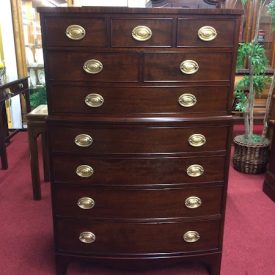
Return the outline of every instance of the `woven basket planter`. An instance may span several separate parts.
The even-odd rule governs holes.
[[[269,151],[269,146],[270,142],[267,138],[262,143],[253,144],[245,142],[244,135],[238,135],[233,140],[235,148],[233,158],[233,167],[238,171],[249,174],[257,174],[265,172],[268,159]]]

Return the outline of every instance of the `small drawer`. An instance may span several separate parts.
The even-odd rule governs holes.
[[[230,81],[232,72],[232,54],[228,52],[213,53],[201,52],[195,52],[169,53],[157,53],[145,54],[144,61],[144,82],[154,82],[175,81],[179,82],[200,81]]]
[[[64,17],[45,17],[45,43],[47,47],[56,46],[66,46],[70,47],[74,46],[78,47],[82,46],[97,47],[105,47],[107,43],[107,26],[105,18],[94,18]]]
[[[107,158],[76,156],[71,156],[65,155],[63,156],[54,156],[52,160],[53,167],[52,174],[54,181],[59,182],[69,182],[76,185],[80,184],[89,185],[142,185],[184,183],[223,182],[225,173],[225,157],[221,156],[184,158],[177,157],[133,158],[121,158],[117,157]]]
[[[163,218],[194,217],[210,215],[217,215],[221,214],[222,191],[224,187],[187,187],[183,189],[156,189],[140,190],[136,189],[132,190],[114,190],[91,187],[87,188],[77,188],[67,186],[61,185],[54,185],[53,194],[53,200],[59,203],[55,203],[55,213],[60,216],[67,217],[90,218],[117,218],[122,219],[145,218]]]
[[[85,53],[69,52],[64,53],[58,51],[48,52],[48,61],[47,63],[49,79],[63,81],[81,81],[104,82],[138,82],[138,66],[139,62],[137,54],[133,53],[128,54],[124,53],[119,54],[113,53],[83,52]]]
[[[180,47],[233,47],[235,44],[234,29],[235,31],[235,20],[228,20],[208,18],[181,18],[178,20],[177,39],[178,37],[177,45]]]
[[[231,112],[232,104],[228,105],[228,96],[230,91],[228,86],[204,86],[162,87],[102,87],[76,86],[72,86],[57,84],[51,84],[47,90],[51,104],[51,110],[52,114],[104,114],[137,114],[152,113],[156,114],[171,113],[189,114],[194,113],[207,113],[209,116],[211,112],[216,113],[225,114]],[[86,100],[92,94],[98,94],[103,97],[104,103],[98,108],[94,108],[86,104]]]
[[[171,222],[162,222],[158,221],[149,223],[124,223],[118,222],[114,223],[110,222],[81,221],[65,220],[56,220],[57,251],[59,251],[88,254],[104,255],[112,255],[122,253],[129,253],[133,254],[144,253],[163,253],[180,252],[184,253],[194,251],[201,251],[214,250],[219,248],[220,222],[216,220],[205,221]]]
[[[81,127],[74,125],[58,125],[50,125],[49,138],[52,150],[53,152],[65,152],[87,154],[125,154],[134,153],[138,154],[157,153],[198,153],[210,151],[225,151],[227,146],[228,139],[228,135],[230,128],[227,126],[212,126],[180,127],[166,127],[124,126],[122,125],[99,127],[92,125],[88,125]]]
[[[171,18],[155,19],[137,19],[126,18],[122,19],[112,19],[111,24],[111,43],[113,47],[172,47],[172,29],[173,21]]]

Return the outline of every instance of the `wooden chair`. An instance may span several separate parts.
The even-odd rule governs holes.
[[[42,145],[43,163],[44,177],[44,181],[49,181],[49,161],[47,149],[46,126],[46,120],[48,113],[47,105],[40,105],[26,115],[27,124],[28,130],[28,134],[30,157],[31,175],[32,179],[33,197],[34,200],[40,200],[41,198],[40,176],[39,173],[38,147],[37,140],[40,134],[41,135]]]

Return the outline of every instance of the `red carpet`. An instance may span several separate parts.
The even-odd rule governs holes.
[[[13,139],[8,148],[9,171],[0,170],[0,216],[1,220],[0,231],[0,275],[55,275],[53,249],[52,225],[49,184],[42,182],[42,201],[33,201],[29,165],[27,137],[26,133],[19,133]],[[275,275],[275,205],[262,191],[264,175],[245,175],[231,169],[230,172],[224,240],[224,244],[221,275]],[[122,272],[90,266],[70,265],[67,275],[100,275],[129,274],[129,272]],[[208,274],[202,266],[189,266],[141,273],[150,275],[173,275],[177,274],[196,275]]]

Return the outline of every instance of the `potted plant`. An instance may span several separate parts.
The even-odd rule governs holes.
[[[272,22],[275,17],[275,0],[270,1],[262,0],[253,0],[253,4],[257,4],[257,8],[255,30],[255,34],[251,41],[243,43],[240,43],[237,55],[237,68],[243,67],[246,63],[248,67],[248,74],[243,77],[237,84],[234,91],[235,96],[238,101],[235,108],[239,111],[243,112],[245,131],[245,133],[234,138],[234,144],[233,167],[237,170],[246,173],[255,174],[264,172],[265,170],[268,159],[269,140],[266,136],[268,116],[270,107],[271,97],[274,85],[274,73],[271,78],[266,75],[268,61],[266,56],[264,47],[260,44],[261,36],[259,32],[260,20],[264,9],[266,9],[272,17]],[[266,110],[264,120],[264,127],[261,135],[257,135],[253,133],[254,123],[254,106],[256,96],[261,95],[264,89],[268,87],[269,84],[269,92],[266,104]],[[249,0],[242,0],[243,7]]]

